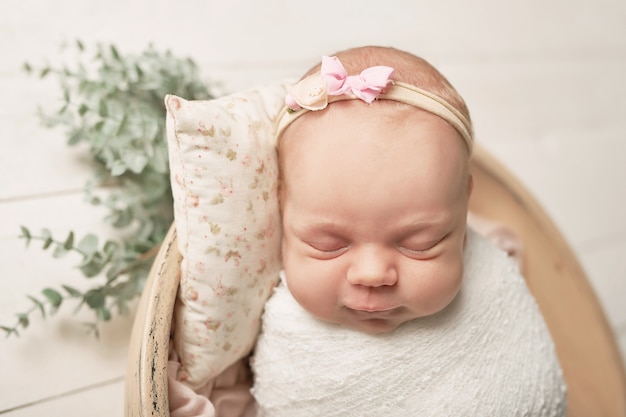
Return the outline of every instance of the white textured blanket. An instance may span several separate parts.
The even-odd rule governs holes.
[[[450,306],[437,315],[408,322],[391,334],[373,336],[319,321],[299,306],[282,282],[266,305],[262,329],[252,362],[255,379],[253,393],[259,405],[258,415],[272,417],[322,417],[483,416],[564,416],[566,407],[566,391],[553,343],[537,306],[513,262],[502,252],[477,234],[470,232],[465,257],[465,276],[461,292]]]

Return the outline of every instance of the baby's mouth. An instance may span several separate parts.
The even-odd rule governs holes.
[[[343,306],[350,314],[362,319],[383,319],[388,318],[396,314],[400,311],[401,307],[393,307],[389,308],[385,307],[353,307]]]

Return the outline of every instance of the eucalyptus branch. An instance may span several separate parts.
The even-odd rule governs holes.
[[[100,239],[91,232],[76,242],[75,233],[70,231],[64,240],[54,239],[48,229],[43,229],[40,234],[33,234],[22,225],[21,236],[26,242],[41,241],[43,250],[52,250],[53,257],[60,258],[72,252],[79,257],[78,269],[85,278],[105,281],[83,292],[64,285],[59,289],[46,288],[42,291],[43,299],[27,296],[34,305],[26,312],[17,314],[17,323],[12,326],[0,326],[8,335],[19,335],[19,330],[27,328],[32,314],[38,311],[44,316],[54,314],[67,298],[78,299],[77,311],[85,305],[94,312],[96,322],[86,324],[97,335],[99,322],[111,320],[112,312],[123,314],[127,312],[129,303],[140,294],[158,246],[164,237],[173,219],[165,127],[165,110],[163,99],[166,94],[175,94],[190,99],[212,99],[206,83],[201,80],[196,65],[191,59],[175,57],[170,51],[160,52],[150,46],[138,54],[123,54],[113,45],[98,44],[93,48],[86,48],[82,42],[77,41],[72,45],[77,57],[71,64],[36,66],[28,63],[23,66],[28,73],[41,77],[55,77],[58,81],[61,99],[59,108],[51,112],[40,110],[39,115],[43,123],[50,128],[65,128],[69,146],[85,145],[93,162],[93,176],[85,183],[85,198],[88,203],[108,209],[105,221],[117,234],[125,237],[116,241],[108,240],[99,247]]]
[[[85,305],[95,311],[97,321],[109,321],[112,316],[111,312],[114,308],[120,313],[126,313],[130,302],[140,293],[141,287],[137,285],[141,279],[141,275],[137,275],[138,271],[144,272],[148,270],[154,257],[154,250],[148,251],[148,256],[144,253],[137,253],[128,247],[127,243],[108,240],[99,248],[98,237],[92,234],[87,234],[76,245],[73,231],[63,240],[55,239],[48,229],[43,229],[40,234],[36,235],[22,225],[20,238],[25,239],[27,247],[33,241],[41,241],[43,250],[51,250],[55,258],[62,258],[71,253],[81,256],[81,261],[78,267],[85,278],[97,278],[103,275],[106,279],[104,284],[95,286],[85,292],[64,284],[60,289],[46,288],[42,291],[43,299],[32,296],[27,296],[33,305],[23,313],[18,313],[16,323],[12,326],[0,326],[7,336],[14,335],[18,336],[20,329],[26,329],[30,323],[30,316],[38,310],[44,319],[47,315],[54,315],[67,298],[79,299],[75,312]],[[88,329],[98,335],[97,323],[88,323]]]
[[[27,298],[31,301],[32,305],[29,309],[22,313],[16,314],[17,320],[13,326],[0,326],[0,328],[5,332],[7,337],[12,335],[19,336],[20,329],[26,329],[30,324],[30,318],[31,314],[39,311],[43,319],[48,315],[53,316],[60,307],[63,302],[69,298],[82,298],[83,294],[74,288],[66,285],[61,286],[66,294],[52,288],[46,288],[41,291],[43,299],[28,295]]]

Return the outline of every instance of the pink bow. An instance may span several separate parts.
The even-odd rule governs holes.
[[[389,82],[394,69],[387,66],[373,66],[362,71],[359,75],[349,76],[341,63],[337,57],[322,56],[321,75],[327,86],[327,94],[333,96],[347,94],[351,94],[370,104],[376,99]]]
[[[389,82],[394,69],[386,66],[376,66],[365,69],[359,75],[348,76],[345,69],[337,57],[324,56],[322,59],[321,72],[309,76],[296,83],[284,99],[289,111],[295,111],[303,108],[309,110],[323,110],[328,104],[328,96],[351,95],[370,104],[377,98]]]

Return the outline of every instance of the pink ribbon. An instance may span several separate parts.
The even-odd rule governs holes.
[[[390,81],[394,69],[386,66],[373,66],[362,71],[359,75],[349,76],[337,57],[323,56],[320,72],[309,76],[296,83],[284,100],[290,112],[304,108],[308,110],[323,110],[328,104],[328,96],[350,95],[360,99],[370,104],[377,98]]]
[[[334,57],[322,56],[321,75],[327,86],[327,91],[328,95],[336,96],[346,94],[351,94],[370,104],[376,99],[389,82],[394,69],[387,66],[375,66],[365,69],[358,75],[349,76],[341,63],[337,57]]]

